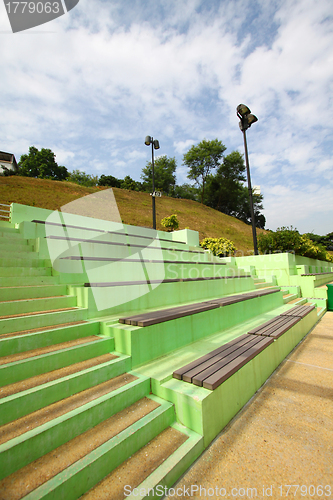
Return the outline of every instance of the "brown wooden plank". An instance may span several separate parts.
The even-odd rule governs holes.
[[[259,332],[263,329],[275,324],[278,317],[275,317],[273,318],[249,331],[248,334],[260,334]]]
[[[274,322],[270,325],[266,325],[264,328],[260,329],[257,333],[257,335],[265,336],[269,336],[277,329],[281,327],[286,323],[288,323],[290,317],[286,316],[279,316],[277,317],[276,317]]]
[[[288,321],[270,333],[270,337],[275,339],[278,338],[285,333],[297,323],[302,319],[299,317],[288,317]]]
[[[206,379],[205,379],[203,383],[203,387],[212,390],[216,389],[220,385],[237,371],[241,368],[252,359],[261,352],[269,345],[274,341],[272,338],[264,338],[260,340],[261,341],[245,353],[235,359],[230,363],[222,368]]]
[[[180,306],[176,306],[171,308],[161,309],[154,311],[143,313],[138,314],[124,318],[119,318],[127,324],[130,324],[136,326],[138,323],[138,321],[153,318],[158,318],[164,315],[174,314],[176,312],[186,312],[190,310],[195,310],[203,304],[212,304],[209,302],[199,302],[201,303],[188,304]]]
[[[296,306],[281,314],[283,316],[296,316],[303,317],[310,313],[315,307],[314,305],[309,306],[307,305],[299,305],[301,306]]]
[[[144,327],[179,318],[184,317],[213,309],[218,308],[217,304],[210,303],[206,303],[200,305],[200,304],[195,307],[180,311],[175,310],[170,312],[159,315],[154,316],[149,318],[150,317],[137,321],[138,326]]]
[[[188,371],[192,369],[199,364],[204,362],[212,357],[218,353],[219,353],[226,349],[231,345],[237,344],[237,343],[242,341],[242,340],[247,338],[249,336],[246,334],[244,334],[239,337],[230,341],[227,343],[212,351],[201,357],[186,365],[181,368],[178,369],[173,372],[173,377],[180,380],[182,379],[182,375]]]
[[[239,356],[244,353],[248,350],[254,345],[262,341],[262,338],[259,336],[255,336],[244,346],[242,346],[230,354],[223,358],[212,366],[201,372],[199,374],[192,378],[192,383],[195,385],[202,386],[204,380]]]
[[[223,358],[225,358],[230,354],[239,349],[240,347],[245,346],[253,340],[255,340],[250,336],[245,334],[245,336],[238,342],[232,344],[228,343],[224,345],[224,349],[217,349],[213,355],[208,359],[198,364],[191,369],[187,371],[183,374],[182,379],[187,382],[191,383],[193,378],[197,376],[197,375],[210,367]]]

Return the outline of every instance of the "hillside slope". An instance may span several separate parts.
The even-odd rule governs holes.
[[[251,226],[245,224],[237,219],[190,200],[177,199],[166,197],[156,198],[156,211],[157,229],[164,230],[161,224],[161,219],[172,214],[176,214],[180,223],[180,229],[188,228],[198,231],[200,235],[200,240],[206,237],[225,237],[233,241],[240,252],[247,253],[253,251],[252,232]],[[90,194],[105,188],[85,188],[73,183],[14,176],[12,177],[0,177],[0,203],[9,204],[13,202],[53,210],[57,210],[67,203],[76,199]],[[137,192],[113,188],[121,218],[125,224],[152,227],[152,207],[151,196],[147,193]],[[258,234],[263,231],[258,229]]]

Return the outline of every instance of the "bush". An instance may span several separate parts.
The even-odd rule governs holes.
[[[98,176],[93,176],[79,170],[73,170],[75,171],[69,173],[67,180],[67,181],[79,184],[80,185],[87,187],[93,187],[97,185],[98,183]]]
[[[291,226],[290,228],[286,227],[278,228],[276,232],[271,232],[267,234],[260,234],[258,238],[258,245],[260,252],[264,254],[268,253],[287,252],[292,252],[299,255],[314,259],[330,261],[331,259],[324,246],[320,244],[316,244],[305,234],[301,235],[297,230]]]
[[[176,214],[173,214],[173,215],[163,218],[161,221],[162,226],[163,226],[169,231],[177,230],[179,227],[179,222]]]
[[[201,247],[209,250],[216,256],[223,256],[234,255],[236,248],[233,242],[225,238],[206,238],[201,241],[200,244]]]

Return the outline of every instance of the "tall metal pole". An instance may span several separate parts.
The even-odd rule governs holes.
[[[153,136],[151,141],[152,149],[152,202],[153,222],[153,229],[156,229],[156,216],[155,197],[155,188],[154,169],[154,147]]]
[[[254,253],[255,255],[259,255],[257,243],[256,227],[254,211],[253,199],[249,165],[248,153],[246,135],[246,130],[244,124],[242,128],[242,129],[244,140],[245,157],[247,173],[248,185],[249,196],[250,202],[250,209],[251,213],[252,229],[253,239],[254,249]]]

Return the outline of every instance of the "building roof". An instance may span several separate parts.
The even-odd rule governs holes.
[[[4,161],[13,164],[14,168],[17,168],[17,163],[14,154],[1,151],[0,152],[0,161]]]

